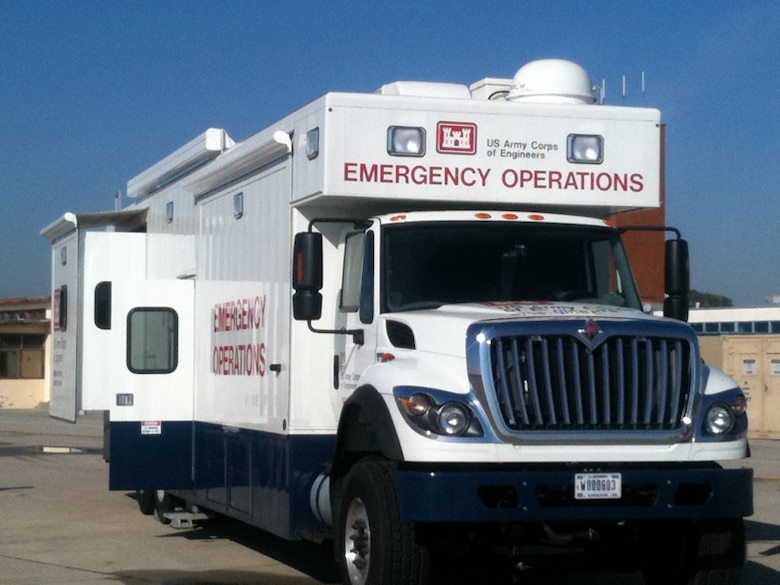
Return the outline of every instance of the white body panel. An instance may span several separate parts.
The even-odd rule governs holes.
[[[107,390],[106,382],[110,374],[109,357],[116,339],[109,330],[99,328],[95,322],[95,287],[101,282],[108,282],[118,279],[145,279],[146,237],[142,234],[103,232],[89,232],[76,229],[53,245],[53,281],[56,298],[67,290],[67,324],[64,331],[59,323],[59,314],[54,320],[52,335],[53,385],[51,411],[54,416],[73,421],[80,410],[107,410],[111,403],[111,395]],[[85,356],[84,347],[89,347],[89,357]]]
[[[112,321],[113,350],[109,356],[107,380],[111,383],[108,391],[113,399],[110,409],[111,421],[189,421],[193,419],[193,380],[194,370],[192,345],[194,337],[194,283],[190,281],[115,280],[112,303],[114,314],[123,317]],[[162,309],[171,311],[177,318],[177,329],[171,333],[173,341],[177,341],[176,360],[172,371],[163,373],[134,372],[129,370],[130,353],[153,355],[159,353],[159,345],[168,345],[168,340],[162,336],[140,331],[129,343],[128,330],[131,312],[140,309]],[[131,396],[131,400],[123,402],[118,395]]]
[[[445,202],[454,207],[479,204],[541,209],[568,209],[605,216],[624,210],[659,206],[661,141],[660,116],[657,110],[590,106],[484,102],[346,94],[328,94],[304,110],[310,120],[304,130],[320,127],[322,156],[312,161],[297,161],[311,172],[295,182],[294,203],[307,203],[321,195],[333,197],[332,207],[345,197],[368,204],[393,199],[395,209]],[[401,120],[405,126],[418,126],[426,129],[425,157],[392,157],[387,154],[386,129]],[[572,134],[602,136],[607,154],[602,164],[574,164],[567,161],[567,137]],[[469,127],[468,148],[447,147],[447,137],[442,134],[447,125]]]

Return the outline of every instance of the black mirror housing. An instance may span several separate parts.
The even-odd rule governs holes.
[[[689,254],[687,240],[679,239],[666,240],[665,257],[665,291],[667,296],[664,302],[664,316],[684,321],[688,321],[690,275],[689,270]]]
[[[294,293],[293,298],[293,316],[295,320],[316,320],[321,317],[322,303],[322,296],[319,292],[323,284],[322,234],[312,232],[303,232],[296,234],[294,242],[292,276]]]

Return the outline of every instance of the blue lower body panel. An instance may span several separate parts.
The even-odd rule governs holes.
[[[158,427],[150,428],[149,423],[135,422],[110,422],[109,467],[109,486],[111,490],[130,489],[184,489],[192,487],[192,452],[194,423],[190,421],[162,421]]]
[[[279,435],[253,430],[199,422],[173,422],[163,421],[158,433],[142,433],[142,422],[112,422],[110,426],[110,489],[148,489],[173,491],[198,506],[236,518],[284,538],[295,539],[305,532],[321,532],[325,529],[311,510],[310,493],[315,479],[332,460],[336,435]]]
[[[241,520],[287,539],[295,539],[305,532],[321,532],[325,529],[311,510],[310,499],[311,488],[316,478],[332,460],[335,441],[335,435],[317,436],[278,435],[231,427],[227,430],[220,425],[198,423],[196,427],[194,492],[186,497],[201,506]]]
[[[649,467],[626,468],[599,469],[605,472],[620,472],[622,480],[622,497],[614,500],[577,500],[574,496],[575,474],[589,470],[545,468],[524,469],[488,468],[477,470],[456,469],[430,470],[400,469],[397,473],[403,520],[418,522],[496,522],[665,519],[736,518],[752,514],[752,469],[725,470],[718,467],[694,468],[673,467],[665,468]]]

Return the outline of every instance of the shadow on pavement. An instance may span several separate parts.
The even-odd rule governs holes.
[[[186,572],[180,571],[150,570],[146,571],[129,571],[115,574],[114,578],[126,585],[148,585],[152,584],[173,585],[298,585],[310,583],[310,579],[304,576],[282,575],[257,571],[237,571],[227,570]]]
[[[338,571],[333,555],[332,545],[328,542],[321,545],[306,541],[288,541],[247,524],[217,514],[213,519],[196,522],[194,528],[179,529],[171,528],[169,533],[161,538],[185,538],[191,540],[207,540],[226,539],[266,556],[324,583],[335,583],[339,582]],[[234,580],[205,580],[201,577],[191,576],[194,580],[182,580],[186,575],[177,580],[165,580],[159,582],[174,585],[194,583],[198,585],[207,585],[227,583],[237,583],[290,584],[298,582],[292,576],[268,576],[269,580],[263,574],[261,582],[259,573],[245,572],[245,579],[253,578],[254,580],[235,581],[237,572],[232,571],[227,573],[215,572],[209,579],[222,579],[226,578]],[[128,497],[137,500],[136,493],[127,493]],[[140,575],[132,575],[136,579],[141,579]]]

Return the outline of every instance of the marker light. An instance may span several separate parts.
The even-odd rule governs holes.
[[[416,416],[420,416],[428,412],[431,407],[431,400],[426,394],[417,393],[409,397],[403,404],[407,412],[411,415]]]
[[[569,162],[584,164],[599,164],[603,162],[603,137],[595,135],[575,135],[573,134],[568,136],[567,143],[567,158]]]
[[[425,129],[420,127],[413,127],[391,126],[387,132],[387,151],[390,155],[399,156],[407,156],[422,157],[425,153]]]
[[[309,160],[311,160],[317,157],[319,153],[319,127],[315,127],[307,132],[306,137],[306,155]]]

